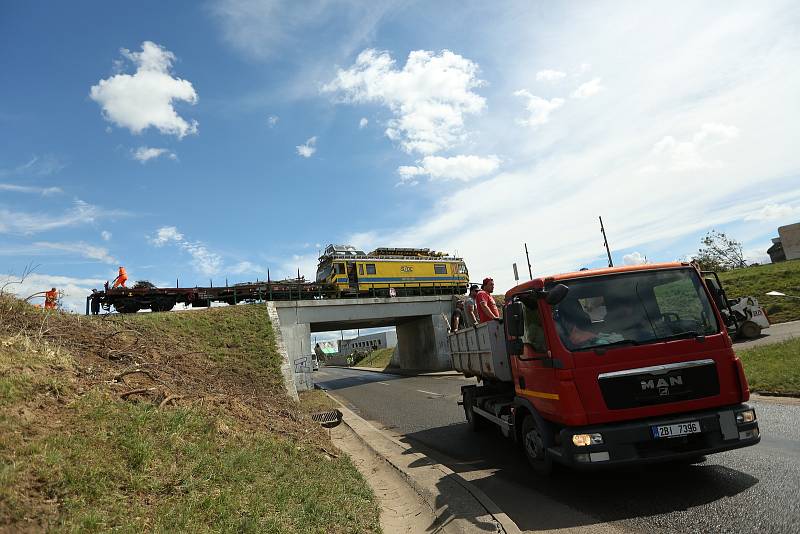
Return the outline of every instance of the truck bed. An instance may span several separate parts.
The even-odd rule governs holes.
[[[468,377],[474,376],[483,379],[505,381],[509,382],[513,381],[502,325],[496,321],[491,321],[459,330],[448,335],[453,368]]]

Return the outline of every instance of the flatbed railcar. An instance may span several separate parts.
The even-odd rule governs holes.
[[[282,281],[280,282],[262,282],[219,287],[169,288],[146,287],[134,288],[117,288],[100,291],[94,291],[87,297],[86,314],[99,314],[101,309],[110,312],[112,305],[118,313],[134,313],[143,309],[149,309],[154,312],[171,310],[175,305],[180,303],[196,307],[208,307],[213,301],[233,305],[244,302],[300,300],[335,298],[335,289],[324,284],[302,282]]]

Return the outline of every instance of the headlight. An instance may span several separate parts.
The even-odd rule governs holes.
[[[736,413],[736,420],[737,424],[744,424],[753,422],[756,418],[755,413],[753,409],[748,409],[750,410],[746,410]]]
[[[593,445],[603,444],[603,439],[601,433],[594,433],[592,434],[576,434],[572,436],[572,440],[574,445],[578,447],[588,446]]]

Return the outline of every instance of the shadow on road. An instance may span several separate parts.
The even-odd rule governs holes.
[[[315,374],[314,379],[315,384],[322,389],[333,391],[375,382],[385,382],[407,378],[403,376],[388,374],[365,372],[357,376],[337,378],[332,378],[327,380]]]
[[[530,469],[517,446],[492,429],[476,434],[468,429],[466,422],[408,434],[402,440],[415,451],[426,454],[461,474],[494,500],[497,505],[523,530],[542,530],[584,526],[603,522],[653,516],[705,505],[743,492],[758,482],[757,478],[724,466],[712,464],[704,465],[658,464],[645,467],[583,472],[561,469],[549,477],[539,476]]]

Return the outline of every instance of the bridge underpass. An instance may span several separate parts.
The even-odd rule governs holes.
[[[268,303],[273,321],[277,318],[283,346],[290,362],[313,352],[310,339],[310,333],[350,329],[395,326],[397,334],[397,364],[403,369],[445,370],[452,368],[447,337],[448,328],[445,318],[451,315],[454,297],[449,296],[429,296],[327,300],[308,300]]]

